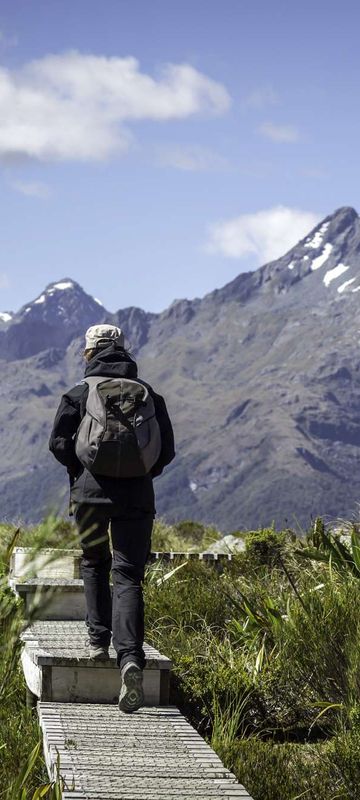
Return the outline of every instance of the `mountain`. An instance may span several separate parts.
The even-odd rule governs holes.
[[[102,304],[84,292],[77,283],[69,279],[65,279],[59,282],[50,284],[39,297],[20,309],[18,313],[11,316],[11,320],[2,319],[7,323],[0,332],[0,346],[8,360],[24,359],[43,350],[45,341],[48,347],[66,347],[73,339],[82,334],[84,327],[102,319],[105,314]]]
[[[360,380],[359,353],[360,313],[360,220],[354,208],[341,208],[324,220],[283,257],[252,272],[240,274],[234,281],[200,299],[176,301],[160,315],[130,307],[111,314],[69,277],[48,286],[40,296],[14,314],[0,315],[1,369],[0,425],[2,436],[0,467],[0,494],[4,518],[37,521],[48,508],[65,510],[67,489],[64,471],[47,452],[47,441],[58,399],[82,374],[83,331],[91,324],[107,320],[124,328],[138,362],[140,374],[165,396],[174,423],[178,456],[156,482],[157,512],[170,521],[187,518],[216,524],[223,532],[272,524],[304,527],[319,513],[332,519],[356,517],[360,498],[360,478],[357,473],[360,442]]]

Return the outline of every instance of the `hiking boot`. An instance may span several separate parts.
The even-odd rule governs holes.
[[[89,646],[89,656],[91,660],[98,661],[105,661],[109,660],[109,647],[106,646],[94,645],[90,643]]]
[[[133,662],[129,662],[121,669],[121,688],[119,698],[119,709],[126,713],[130,713],[139,709],[144,703],[143,680],[143,673],[139,666]]]

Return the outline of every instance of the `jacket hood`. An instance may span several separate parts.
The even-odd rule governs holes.
[[[137,378],[138,371],[136,362],[132,358],[127,352],[117,347],[114,343],[96,353],[86,365],[84,377],[97,376],[101,376],[113,378],[128,378],[133,379]]]

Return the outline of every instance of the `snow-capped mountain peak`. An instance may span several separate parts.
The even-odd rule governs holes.
[[[64,292],[68,290],[72,290],[77,288],[82,291],[79,285],[70,280],[64,280],[59,282],[49,284],[43,293],[40,294],[38,298],[34,300],[31,304],[26,307],[26,312],[29,313],[32,305],[40,305],[44,303],[56,293],[58,294],[56,299],[60,302],[59,292]]]
[[[9,325],[8,330],[9,337],[8,348],[13,357],[22,358],[35,353],[44,348],[44,341],[47,347],[66,347],[69,342],[78,336],[83,335],[86,328],[103,320],[107,314],[106,309],[90,295],[85,292],[77,282],[69,278],[64,279],[50,283],[39,296],[23,307],[7,321]]]
[[[99,308],[101,304],[90,295],[87,294],[77,282],[65,277],[64,279],[59,281],[50,283],[40,295],[36,299],[29,303],[20,310],[18,316],[22,318],[26,316],[37,319],[42,319],[53,323],[56,318],[61,318],[63,321],[67,319],[75,321],[75,317],[81,318],[94,315],[98,317],[101,312]]]
[[[70,280],[64,280],[57,283],[52,283],[46,288],[45,292],[40,295],[33,303],[36,304],[41,304],[45,302],[47,298],[52,296],[55,292],[64,291],[78,287],[79,285]]]
[[[254,302],[261,305],[266,297],[266,305],[282,306],[286,303],[308,306],[336,299],[352,298],[357,300],[360,289],[360,219],[356,211],[349,206],[339,209],[324,219],[298,243],[280,258],[266,264],[253,272],[241,273],[229,284],[208,296],[220,303],[231,297],[241,303]]]
[[[281,258],[260,268],[257,285],[265,287],[267,294],[273,290],[274,296],[285,294],[292,290],[297,302],[301,302],[301,294],[308,305],[310,292],[312,303],[323,302],[329,295],[349,297],[360,290],[360,265],[359,261],[360,243],[360,220],[356,210],[347,207],[339,209],[323,220],[300,242]]]
[[[360,275],[358,254],[360,246],[360,220],[355,210],[351,208],[341,208],[322,222],[301,242],[290,252],[290,260],[287,266],[290,270],[297,270],[297,275],[307,274],[316,272],[322,291],[330,289],[341,295],[355,293],[360,289]],[[343,281],[342,276],[347,277]]]

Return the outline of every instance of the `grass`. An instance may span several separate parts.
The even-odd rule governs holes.
[[[256,800],[294,800],[303,796],[312,800],[358,800],[360,780],[360,589],[354,554],[355,533],[351,544],[346,545],[348,554],[336,559],[331,544],[339,554],[338,541],[325,531],[325,537],[317,542],[312,533],[307,541],[301,544],[289,530],[278,534],[271,529],[251,533],[246,540],[246,552],[240,554],[219,574],[209,566],[190,562],[173,580],[157,588],[150,583],[146,587],[148,638],[174,660],[173,695],[185,714],[209,740],[216,751]]]
[[[174,665],[171,689],[173,699],[256,800],[359,800],[360,770],[360,586],[359,533],[355,527],[346,538],[332,535],[319,521],[303,542],[288,530],[278,533],[271,529],[246,534],[246,549],[220,568],[192,560],[177,570],[178,564],[155,563],[148,567],[145,590],[147,640],[172,658]],[[0,527],[0,546],[2,550],[0,596],[0,701],[0,800],[32,800],[37,787],[43,785],[44,797],[60,797],[59,787],[47,786],[40,752],[36,752],[39,734],[33,713],[25,708],[25,687],[18,665],[18,633],[23,622],[21,607],[6,587],[7,551],[13,532],[11,526]],[[204,550],[220,535],[214,530],[189,521],[171,527],[159,521],[154,530],[153,550]],[[23,545],[77,546],[74,527],[49,519],[43,525],[20,533],[17,542]],[[23,786],[24,772],[30,763],[31,768]]]
[[[5,526],[1,531],[0,570],[0,798],[7,800],[22,800],[22,771],[27,764],[32,752],[39,742],[39,733],[35,715],[26,706],[26,690],[20,666],[20,654],[19,635],[23,625],[22,609],[19,601],[17,601],[7,585],[7,578],[12,544],[15,544],[14,532]],[[30,760],[32,767],[28,782],[30,792],[41,782],[43,771],[40,758]]]
[[[60,773],[52,782],[48,780],[42,753],[41,733],[38,726],[36,712],[26,707],[26,688],[20,664],[20,634],[25,625],[22,604],[14,595],[8,586],[8,577],[12,548],[20,542],[25,546],[34,541],[33,552],[55,540],[59,527],[55,521],[47,520],[43,525],[38,527],[31,538],[28,531],[23,534],[12,526],[0,526],[0,796],[1,800],[61,800],[62,779]]]

